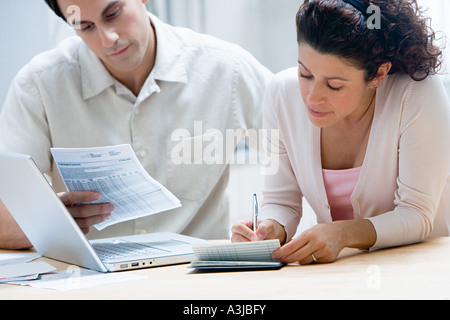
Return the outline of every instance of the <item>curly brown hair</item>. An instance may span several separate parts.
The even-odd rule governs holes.
[[[435,33],[428,25],[428,20],[415,0],[364,0],[360,0],[363,4],[379,6],[380,12],[380,28],[369,28],[367,15],[341,0],[305,0],[296,15],[297,33],[297,42],[305,42],[317,51],[323,54],[331,54],[346,59],[360,69],[366,71],[366,81],[370,81],[375,78],[379,67],[384,63],[389,62],[393,63],[389,74],[400,73],[408,73],[415,81],[420,81],[433,74],[437,73],[441,66],[442,51],[435,43],[436,38]]]

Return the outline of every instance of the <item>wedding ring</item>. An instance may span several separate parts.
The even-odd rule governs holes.
[[[315,263],[318,261],[316,257],[315,258],[314,254],[311,254],[312,258]]]

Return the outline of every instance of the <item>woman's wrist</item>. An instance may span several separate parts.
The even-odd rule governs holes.
[[[355,220],[347,220],[335,221],[334,224],[339,228],[342,235],[342,239],[343,247],[346,247],[362,249],[366,249],[371,247],[375,244],[377,235],[374,227],[370,220],[364,219],[357,219]]]

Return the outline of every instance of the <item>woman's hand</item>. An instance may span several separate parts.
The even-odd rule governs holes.
[[[285,263],[290,263],[297,262],[300,264],[309,264],[315,262],[330,262],[334,261],[344,247],[344,243],[342,234],[339,228],[333,223],[327,224],[318,224],[307,230],[273,253],[273,257]]]
[[[273,257],[285,263],[290,263],[297,262],[300,264],[309,264],[314,262],[325,263],[332,262],[336,259],[343,248],[348,247],[364,249],[371,247],[376,242],[376,232],[372,224],[369,220],[361,219],[354,220],[338,221],[331,223],[318,224],[305,231],[273,253]]]
[[[253,241],[273,239],[279,239],[280,243],[284,243],[286,239],[286,234],[283,226],[276,221],[271,219],[263,220],[258,221],[258,226],[256,232],[253,232],[253,224],[252,220],[248,219],[243,219],[237,223],[232,226],[232,236],[231,238],[232,242],[240,242]]]
[[[59,193],[58,195],[85,235],[89,232],[91,226],[109,219],[115,207],[110,203],[85,204],[100,199],[100,193],[89,191],[73,191],[71,192],[67,192]]]

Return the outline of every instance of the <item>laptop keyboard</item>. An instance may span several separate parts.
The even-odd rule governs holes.
[[[137,243],[120,241],[116,243],[97,243],[91,244],[97,254],[101,260],[113,260],[125,258],[143,254],[156,254],[161,253],[167,251],[149,246],[147,246]]]

